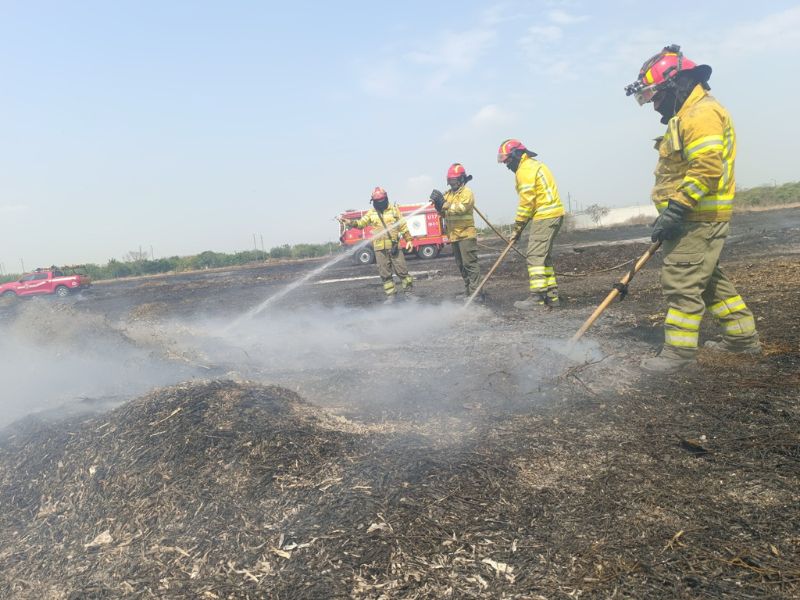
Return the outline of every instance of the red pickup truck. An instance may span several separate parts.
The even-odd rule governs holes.
[[[74,269],[69,269],[70,273],[65,273],[62,269],[38,269],[31,273],[24,274],[19,280],[0,285],[0,296],[4,297],[19,296],[29,296],[45,294],[54,294],[59,297],[66,297],[71,291],[86,289],[91,286],[91,280],[89,276]]]

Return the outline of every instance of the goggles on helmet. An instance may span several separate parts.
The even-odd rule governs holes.
[[[633,95],[640,106],[652,102],[653,98],[660,90],[663,86],[663,84],[644,85],[639,81],[637,81],[625,87],[626,95],[627,96]]]

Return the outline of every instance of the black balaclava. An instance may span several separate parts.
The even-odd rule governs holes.
[[[678,112],[694,89],[698,84],[702,85],[704,89],[709,90],[710,86],[700,78],[699,74],[695,73],[696,69],[679,72],[674,78],[671,85],[668,86],[663,90],[657,93],[653,100],[655,110],[662,115],[661,124],[668,124],[669,120]]]
[[[388,197],[381,200],[372,200],[373,206],[378,212],[383,213],[388,207],[389,204]]]
[[[448,185],[453,192],[457,191],[467,183],[473,179],[472,175],[461,174],[457,179],[448,179],[447,181]],[[455,183],[451,184],[451,181]]]
[[[516,173],[520,163],[523,155],[528,154],[525,150],[516,149],[512,152],[509,158],[505,163],[508,169]]]

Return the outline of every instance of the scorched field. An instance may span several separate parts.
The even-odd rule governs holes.
[[[792,209],[737,215],[722,263],[755,314],[765,353],[757,358],[701,352],[699,364],[676,376],[644,376],[637,368],[640,359],[656,352],[663,335],[658,256],[635,278],[627,299],[612,306],[577,348],[567,352],[565,343],[624,272],[624,264],[647,249],[646,227],[562,234],[555,254],[564,307],[556,312],[526,313],[512,307],[526,295],[525,266],[513,253],[488,285],[488,302],[465,309],[453,298],[463,285],[447,250],[437,260],[409,260],[418,301],[385,306],[374,267],[339,263],[250,316],[247,312],[325,262],[309,261],[112,282],[65,300],[2,301],[0,453],[0,597],[14,599],[161,598],[365,598],[798,598],[800,591],[800,217]],[[479,246],[484,273],[499,254],[500,245],[487,238]],[[713,322],[704,319],[701,341],[718,335]]]

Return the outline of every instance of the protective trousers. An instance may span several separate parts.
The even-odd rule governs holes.
[[[396,293],[396,289],[393,279],[393,272],[401,279],[403,291],[410,294],[413,283],[413,280],[408,271],[403,251],[401,249],[397,255],[393,257],[389,249],[383,250],[375,250],[376,261],[380,277],[382,278],[385,295],[390,296]]]
[[[552,250],[554,242],[563,222],[563,216],[553,218],[537,220],[532,220],[527,251],[527,266],[529,277],[531,295],[536,295],[554,300],[558,300],[558,290],[552,258]]]
[[[455,242],[451,242],[456,263],[463,279],[465,286],[465,292],[468,297],[476,290],[480,282],[480,271],[477,254],[477,242],[476,238],[468,238]]]
[[[663,292],[669,306],[664,326],[665,344],[661,354],[679,358],[694,358],[697,350],[700,324],[706,308],[720,323],[725,341],[733,347],[746,348],[757,344],[758,340],[753,315],[733,285],[719,267],[719,257],[729,230],[729,222],[690,222],[685,224],[685,233],[677,239],[663,242],[664,255],[661,276]]]

